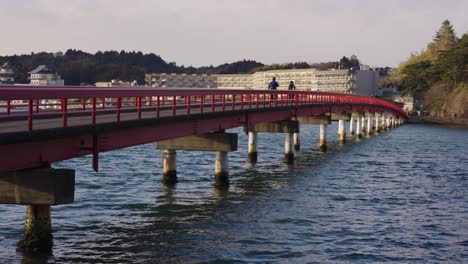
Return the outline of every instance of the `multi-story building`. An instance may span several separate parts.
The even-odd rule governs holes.
[[[28,72],[31,85],[46,86],[62,86],[64,85],[64,81],[57,72],[51,69],[50,69],[44,65],[41,65],[32,71]]]
[[[12,68],[8,62],[6,62],[0,68],[0,85],[4,84],[5,85],[9,85],[14,84],[14,73]]]
[[[258,72],[251,74],[219,74],[211,75],[159,74],[155,73],[151,74],[146,74],[146,81],[150,86],[161,87],[184,87],[207,88],[231,88],[254,89],[266,89],[274,76],[279,84],[279,90],[287,90],[290,81],[294,82],[297,90],[349,93],[356,94],[376,96],[377,95],[378,81],[378,74],[373,71],[333,70],[321,71],[314,69],[288,69],[286,70],[275,70]]]
[[[152,87],[181,87],[204,88],[215,88],[215,79],[212,75],[202,74],[201,75],[195,74],[186,74],[164,73],[151,73],[145,75],[145,80],[148,85]]]
[[[123,81],[114,79],[109,82],[96,82],[94,85],[97,87],[133,87],[138,86],[138,84],[136,80],[132,81],[133,82],[127,81]]]

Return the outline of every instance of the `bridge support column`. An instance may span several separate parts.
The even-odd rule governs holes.
[[[346,121],[342,120],[339,120],[339,126],[340,130],[339,135],[339,139],[341,143],[346,143],[346,133],[344,123]]]
[[[372,117],[369,115],[367,118],[367,135],[371,135],[372,133]]]
[[[183,137],[157,142],[157,148],[165,150],[163,156],[167,156],[167,159],[163,159],[164,165],[164,174],[167,167],[169,172],[170,171],[176,172],[175,163],[175,151],[178,150],[205,151],[216,151],[215,170],[215,187],[223,187],[228,186],[229,182],[228,175],[228,152],[237,150],[237,134],[233,133],[216,132],[214,133],[209,133],[201,135]],[[166,184],[165,179],[165,174],[162,181]]]
[[[321,124],[320,127],[320,151],[325,152],[327,149],[326,129],[327,125],[323,124]]]
[[[173,185],[173,184],[177,183],[176,161],[177,160],[176,155],[176,150],[170,149],[164,149],[162,154],[163,164],[163,176],[162,180],[163,184],[168,185]]]
[[[53,240],[50,209],[52,205],[64,204],[74,202],[74,196],[75,174],[74,170],[64,169],[55,169],[44,167],[11,172],[6,172],[0,173],[0,204],[17,204],[26,205],[26,213],[23,237],[17,244],[17,250],[29,253],[47,253],[52,252]]]
[[[293,133],[294,145],[294,150],[299,151],[300,149],[300,134],[298,133]]]
[[[302,124],[320,125],[320,151],[326,151],[327,147],[326,136],[326,129],[327,125],[331,124],[331,116],[325,115],[319,115],[317,116],[306,116],[298,117],[297,120]]]
[[[359,140],[362,136],[361,133],[362,132],[362,128],[361,123],[362,118],[358,117],[357,120],[357,132],[356,130],[357,134],[356,136]]]
[[[354,117],[350,117],[350,135],[354,135]]]
[[[382,129],[380,130],[384,131],[387,130],[385,118],[385,115],[382,115],[381,119],[381,123]]]
[[[380,132],[380,127],[379,123],[380,125],[379,121],[380,117],[379,119],[380,116],[377,114],[375,114],[375,132],[378,133]]]
[[[284,159],[285,163],[290,164],[292,164],[294,161],[294,151],[293,147],[294,133],[286,133],[285,138],[285,152]]]
[[[299,132],[299,121],[295,120],[282,120],[284,121],[272,122],[268,122],[255,124],[255,126],[248,129],[250,132],[279,133],[286,133],[285,144],[285,162],[290,163],[294,162],[294,134]]]
[[[363,135],[366,131],[366,129],[365,122],[366,118],[363,116],[361,119],[361,131]]]
[[[252,131],[248,132],[248,161],[252,163],[256,163],[257,161],[258,154],[257,151],[257,132],[253,132]]]
[[[225,187],[229,186],[229,178],[228,163],[229,165],[228,158],[228,152],[224,151],[217,151],[216,153],[215,168],[215,186],[220,187]]]

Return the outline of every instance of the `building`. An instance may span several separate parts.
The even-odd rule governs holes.
[[[415,96],[410,95],[402,96],[399,95],[394,97],[394,101],[399,103],[403,103],[403,110],[407,112],[407,113],[411,113],[415,111],[416,109],[416,101],[414,97]]]
[[[164,73],[151,73],[145,75],[145,81],[149,86],[154,87],[175,87],[198,88],[216,88],[215,83],[215,77],[211,75],[203,74],[186,74]]]
[[[274,70],[258,72],[251,74],[226,74],[204,75],[171,74],[159,73],[146,74],[145,80],[149,86],[156,87],[182,87],[205,88],[234,88],[262,90],[267,88],[270,81],[274,76],[279,83],[279,90],[286,90],[290,81],[294,81],[297,90],[347,93],[374,96],[378,94],[378,73],[373,71],[331,70],[322,71],[310,69],[296,69]]]
[[[56,71],[45,66],[45,65],[41,65],[32,71],[28,72],[31,85],[44,86],[62,86],[64,85],[64,81]]]
[[[96,82],[95,85],[97,87],[133,87],[138,86],[138,84],[136,80],[132,81],[133,82],[117,80],[114,79],[110,81],[112,82]]]
[[[0,68],[0,85],[9,85],[14,84],[14,72],[12,68],[8,62],[6,62]]]

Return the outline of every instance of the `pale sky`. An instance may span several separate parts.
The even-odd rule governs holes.
[[[374,66],[396,66],[413,52],[421,50],[429,43],[445,18],[450,20],[458,36],[468,32],[468,0],[462,0],[313,0],[24,0],[0,0],[1,35],[0,40],[0,55],[25,54],[42,51],[53,52],[74,48],[93,53],[99,50],[137,51],[159,54],[164,60],[192,66],[213,65],[245,59],[252,59],[268,64],[300,61],[319,62],[338,60],[343,56],[357,55],[361,62]]]

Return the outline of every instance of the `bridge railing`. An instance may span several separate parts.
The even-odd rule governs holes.
[[[122,87],[65,86],[61,87],[38,86],[0,86],[0,124],[5,121],[18,120],[25,120],[29,131],[33,130],[33,119],[48,118],[61,118],[63,127],[68,127],[68,117],[79,115],[90,116],[90,123],[94,125],[99,114],[111,114],[115,116],[112,122],[120,122],[122,113],[131,112],[136,113],[135,119],[150,118],[157,118],[164,116],[189,115],[194,113],[211,112],[220,112],[236,110],[282,107],[310,104],[347,104],[364,105],[384,107],[395,115],[405,117],[406,113],[399,107],[386,101],[370,97],[337,93],[302,91],[273,90],[215,89],[172,88]]]

